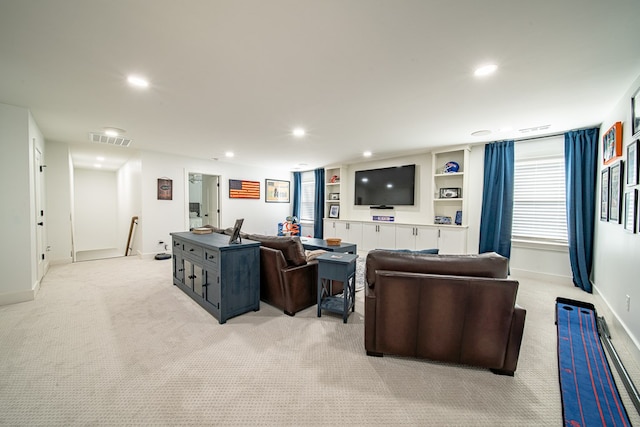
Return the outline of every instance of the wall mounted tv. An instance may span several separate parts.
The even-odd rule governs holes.
[[[404,166],[381,168],[377,169],[355,171],[355,182],[354,205],[368,205],[382,207],[388,207],[402,205],[414,205],[415,179],[415,165],[404,165]]]

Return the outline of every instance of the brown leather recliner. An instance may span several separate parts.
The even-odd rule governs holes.
[[[260,273],[261,277],[260,300],[283,310],[285,314],[292,316],[297,312],[316,304],[317,298],[318,262],[314,260],[307,262],[304,248],[299,237],[271,236],[252,234],[247,234],[246,239],[257,241],[261,243],[260,252]],[[334,293],[342,292],[342,287],[334,285]]]
[[[512,376],[516,370],[523,334],[526,311],[516,305],[517,281],[507,279],[508,259],[494,253],[475,255],[432,255],[375,250],[368,253],[365,273],[367,285],[365,289],[365,348],[368,355],[379,356],[386,354],[424,358],[444,362],[469,365],[491,369],[494,373]]]

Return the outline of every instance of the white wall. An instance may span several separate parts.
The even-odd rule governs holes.
[[[117,240],[116,245],[119,253],[125,254],[126,246],[132,219],[135,216],[140,216],[141,210],[141,161],[138,156],[134,156],[117,171],[117,214],[118,218],[117,223]],[[131,249],[130,254],[135,254],[139,252],[141,248],[141,243],[140,232],[134,226],[134,230],[130,247]]]
[[[90,250],[112,249],[118,247],[117,238],[121,237],[122,242],[126,240],[126,235],[118,236],[117,220],[118,216],[117,177],[115,171],[106,171],[75,168],[74,173],[75,179],[74,183],[75,205],[74,209],[75,227],[75,241],[74,248],[75,252]]]
[[[247,167],[230,163],[204,160],[150,152],[141,152],[141,202],[142,208],[139,228],[141,239],[140,255],[156,254],[159,250],[158,241],[170,242],[170,232],[188,230],[188,219],[186,207],[188,202],[188,187],[186,183],[188,172],[197,172],[212,175],[220,175],[221,213],[221,227],[232,227],[236,218],[244,218],[243,232],[270,234],[277,234],[277,223],[282,221],[291,211],[291,203],[265,203],[264,198],[264,179],[292,180],[289,171],[282,171],[264,168]],[[241,179],[261,182],[261,199],[252,200],[236,199],[228,199],[228,179]],[[167,177],[173,180],[173,200],[157,200],[157,179]]]
[[[640,234],[625,231],[623,225],[600,220],[599,207],[600,197],[597,197],[598,210],[596,213],[594,266],[592,276],[596,291],[601,295],[615,314],[620,324],[625,328],[636,348],[640,348],[640,267]],[[640,85],[640,76],[630,86],[619,102],[605,118],[601,129],[600,136],[617,121],[623,121],[623,158],[626,162],[626,147],[632,142],[630,102],[632,94]],[[602,169],[602,144],[599,144],[599,163]],[[631,297],[630,310],[626,309],[626,294]],[[630,187],[626,186],[626,172],[624,191],[638,186]],[[600,194],[599,179],[598,173],[598,194]]]
[[[71,229],[71,205],[70,201],[71,187],[71,177],[69,171],[69,148],[67,144],[54,142],[46,142],[46,160],[47,166],[46,170],[47,192],[45,213],[47,220],[47,240],[49,244],[49,251],[46,255],[55,263],[67,263],[72,261]]]
[[[3,275],[0,285],[0,305],[33,299],[39,285],[37,274],[35,229],[36,225],[35,204],[35,188],[34,147],[38,148],[45,159],[44,141],[40,132],[28,109],[4,104],[0,104],[0,146],[2,146],[2,158],[0,162],[0,169],[2,208],[0,212],[0,224],[2,224],[2,238],[4,243],[0,252],[0,269]],[[46,247],[46,234],[44,234],[44,246]]]

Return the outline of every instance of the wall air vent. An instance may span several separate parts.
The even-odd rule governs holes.
[[[543,125],[529,128],[519,129],[519,132],[524,133],[535,132],[549,129],[551,125],[549,124],[545,125]]]
[[[120,136],[109,136],[103,133],[90,133],[90,141],[97,143],[101,143],[115,146],[128,147],[131,143],[132,140],[128,138],[124,138]]]

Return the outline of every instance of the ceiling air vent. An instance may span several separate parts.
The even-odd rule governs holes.
[[[124,138],[120,136],[115,137],[113,136],[109,136],[103,133],[90,133],[90,141],[97,143],[101,143],[115,146],[128,147],[131,143],[131,139],[127,138]]]

